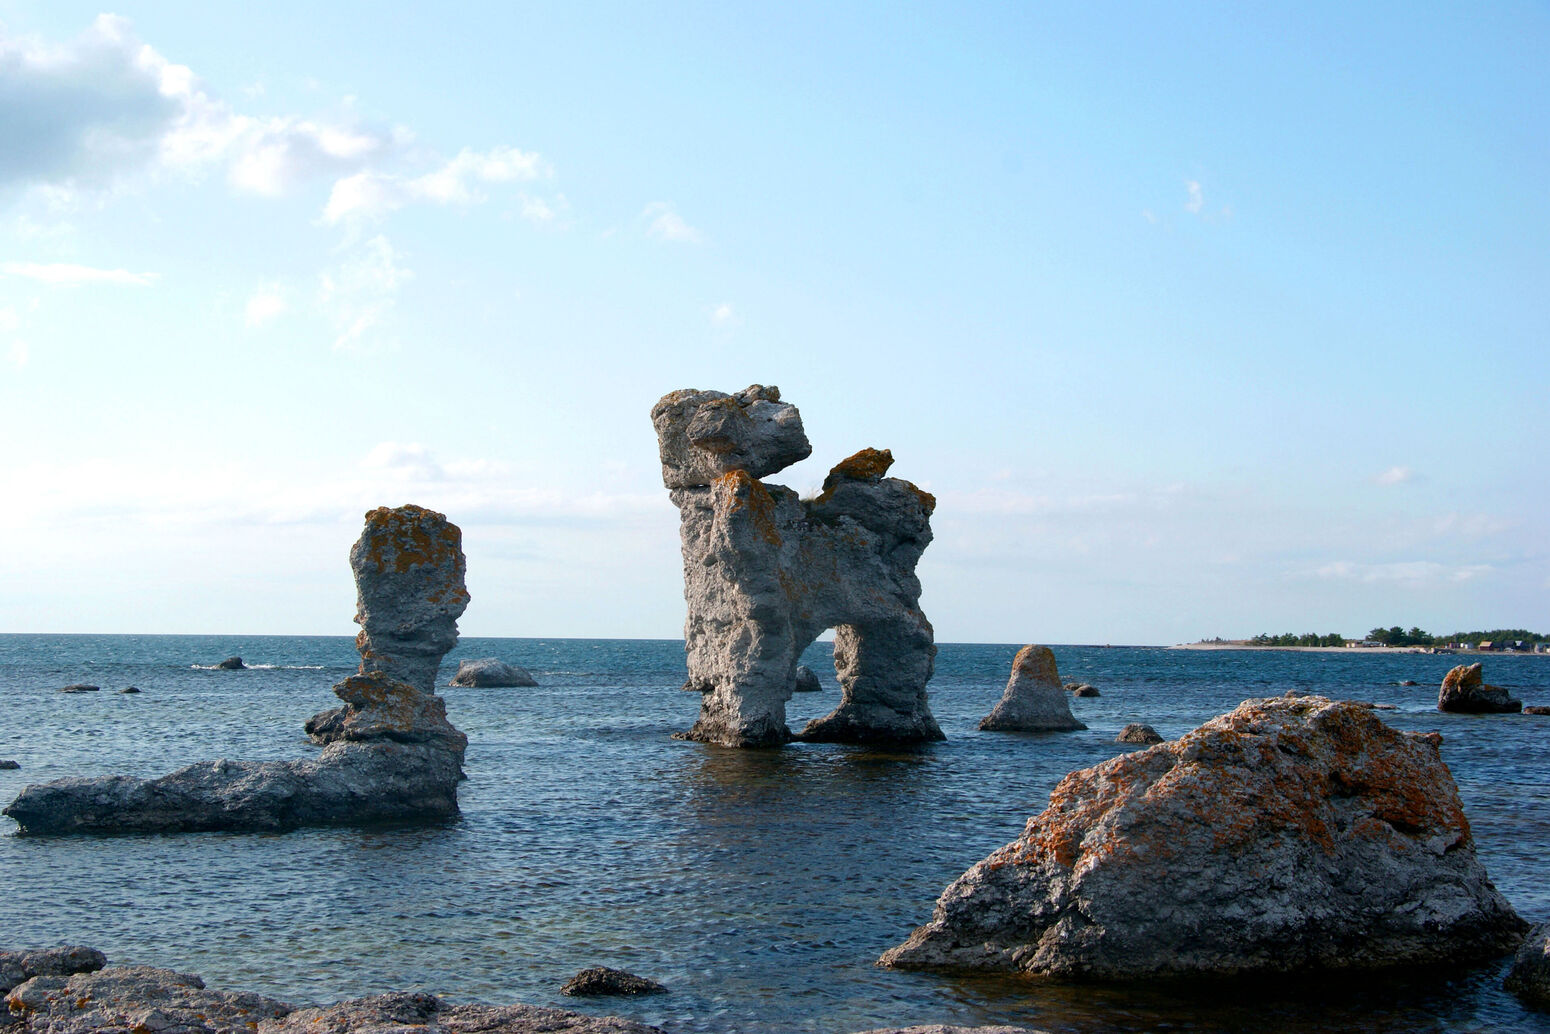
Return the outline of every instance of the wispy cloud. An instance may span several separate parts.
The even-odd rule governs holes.
[[[718,328],[729,328],[737,325],[741,322],[741,318],[730,303],[724,302],[711,307],[710,318],[712,325]]]
[[[402,265],[402,257],[385,236],[378,235],[365,242],[336,266],[320,275],[318,297],[335,328],[334,349],[348,351],[362,351],[374,344],[373,333],[381,329],[395,306],[399,289],[415,274]]]
[[[1185,210],[1193,214],[1200,214],[1204,207],[1204,193],[1201,185],[1198,181],[1190,180],[1185,182],[1189,198],[1185,205]]]
[[[1486,564],[1448,564],[1432,561],[1408,561],[1384,563],[1361,563],[1345,561],[1337,561],[1319,565],[1312,572],[1317,578],[1370,584],[1389,583],[1407,587],[1420,588],[1466,582],[1490,573],[1494,567]]]
[[[265,285],[257,289],[249,298],[245,307],[245,323],[250,328],[257,328],[268,324],[286,313],[290,307],[285,292],[279,285]]]
[[[322,216],[324,223],[334,224],[350,219],[375,218],[415,202],[466,207],[487,200],[477,185],[535,180],[546,174],[546,169],[538,154],[509,147],[498,147],[484,153],[466,149],[439,168],[419,176],[373,171],[361,172],[339,180],[333,186]]]
[[[661,240],[688,243],[701,243],[704,238],[701,231],[685,222],[668,202],[658,201],[647,205],[642,213],[642,217],[647,223],[646,231],[648,235]]]
[[[1374,479],[1378,485],[1387,486],[1398,485],[1415,480],[1417,476],[1413,470],[1406,466],[1393,466],[1376,475]]]
[[[113,284],[117,285],[150,286],[159,276],[155,273],[136,273],[121,269],[103,269],[81,265],[64,263],[6,262],[0,264],[0,275],[23,278],[53,285]]]

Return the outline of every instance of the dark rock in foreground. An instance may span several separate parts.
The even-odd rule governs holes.
[[[519,666],[512,665],[495,658],[482,658],[459,662],[458,670],[449,685],[453,687],[476,688],[531,687],[539,685],[527,670]]]
[[[1507,990],[1514,992],[1527,1003],[1541,1009],[1550,1009],[1550,924],[1540,924],[1531,930],[1518,950],[1503,986]]]
[[[81,946],[63,946],[48,949],[25,951],[0,951],[0,994],[4,994],[35,976],[60,976],[95,971],[106,965],[106,957],[98,950]],[[1,1026],[5,1017],[0,1017]]]
[[[1164,742],[1163,738],[1149,725],[1142,723],[1128,723],[1121,731],[1116,738],[1116,742],[1149,745]]]
[[[1441,711],[1457,713],[1514,713],[1522,710],[1522,701],[1511,697],[1506,689],[1484,683],[1482,664],[1478,662],[1467,666],[1456,666],[1447,673],[1441,685],[1437,707]]]
[[[1465,964],[1499,956],[1518,945],[1525,925],[1492,884],[1479,862],[1454,781],[1440,757],[1440,736],[1400,733],[1357,705],[1309,697],[1253,700],[1179,738],[1066,775],[1019,838],[971,868],[942,894],[930,922],[880,959],[885,966],[1017,972],[1094,980],[1370,969],[1400,965]]]
[[[75,693],[96,692],[100,691],[100,687],[92,684],[78,683],[62,686],[58,692],[67,693]]]
[[[1053,651],[1048,646],[1026,645],[1019,650],[1014,659],[1010,676],[1002,697],[988,715],[980,721],[978,728],[983,731],[1070,731],[1087,729],[1086,725],[1074,718],[1059,676]]]
[[[579,972],[562,986],[561,993],[576,997],[599,996],[630,996],[665,993],[667,988],[653,981],[621,970],[604,967],[590,967]]]
[[[247,667],[240,656],[231,656],[217,663],[214,667],[219,670],[245,670]]]

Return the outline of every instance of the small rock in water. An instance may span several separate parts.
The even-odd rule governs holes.
[[[1163,738],[1149,725],[1141,723],[1128,723],[1116,737],[1116,742],[1140,744],[1154,744],[1163,742]]]
[[[1395,683],[1400,686],[1411,687],[1419,685],[1418,681],[1406,679]]]
[[[1543,1009],[1550,1008],[1550,924],[1540,924],[1531,929],[1516,954],[1503,987],[1517,994],[1529,1004]]]
[[[98,970],[106,965],[106,957],[98,950],[81,946],[63,946],[48,949],[24,951],[0,951],[0,996],[36,976],[61,976]]]
[[[639,995],[665,993],[668,989],[653,981],[619,970],[606,967],[590,967],[579,972],[561,988],[561,993],[571,996]]]
[[[526,669],[492,658],[459,661],[458,671],[449,684],[453,687],[470,688],[527,687],[538,686],[537,682]]]
[[[214,666],[216,669],[225,670],[242,670],[247,668],[240,656],[232,656],[221,661]]]
[[[795,683],[793,687],[793,692],[822,692],[822,684],[815,672],[805,665],[797,665]]]
[[[1089,684],[1082,683],[1077,685],[1070,691],[1074,697],[1097,697],[1101,696],[1099,690],[1095,687]]]
[[[1449,671],[1442,682],[1437,707],[1440,711],[1458,713],[1514,713],[1523,710],[1521,701],[1511,697],[1506,689],[1484,683],[1482,664],[1478,662],[1467,666],[1459,665]]]
[[[1522,713],[1534,715],[1550,715],[1550,706],[1540,705],[1529,705],[1522,708]]]
[[[19,763],[12,759],[4,759],[0,761],[0,770],[17,770],[21,767]]]
[[[60,692],[67,693],[73,693],[96,692],[100,690],[100,686],[82,683],[77,683],[61,687]]]
[[[142,692],[138,687],[130,686],[120,691],[121,694],[139,694]]]

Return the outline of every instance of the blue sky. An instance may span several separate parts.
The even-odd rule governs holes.
[[[345,556],[366,507],[412,501],[439,508],[464,527],[472,596],[465,634],[675,637],[684,616],[675,511],[662,490],[648,409],[667,390],[775,383],[802,411],[815,456],[774,478],[804,491],[860,446],[891,447],[895,471],[939,496],[922,603],[943,641],[1164,643],[1269,631],[1362,632],[1376,624],[1550,629],[1548,406],[1550,399],[1550,10],[1541,4],[1443,5],[496,5],[143,3],[120,7],[0,0],[0,525],[0,630],[350,634],[354,599]]]

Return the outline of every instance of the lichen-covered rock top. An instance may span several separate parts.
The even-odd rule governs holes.
[[[759,479],[807,457],[811,452],[797,407],[781,402],[778,387],[754,385],[737,394],[689,389],[669,393],[654,406],[651,415],[658,438],[664,484],[671,489],[707,486],[729,471],[742,470]]]
[[[1438,709],[1445,712],[1468,713],[1515,713],[1522,710],[1522,701],[1512,697],[1505,688],[1483,683],[1483,668],[1481,663],[1456,666],[1445,675],[1439,691]]]
[[[1057,785],[1046,810],[1030,820],[1022,836],[974,866],[944,892],[929,923],[881,958],[884,965],[1021,971],[1079,979],[1121,979],[1478,961],[1515,947],[1525,925],[1494,887],[1478,861],[1456,786],[1440,757],[1440,736],[1400,733],[1357,704],[1305,697],[1252,700],[1178,739],[1071,773]]]

